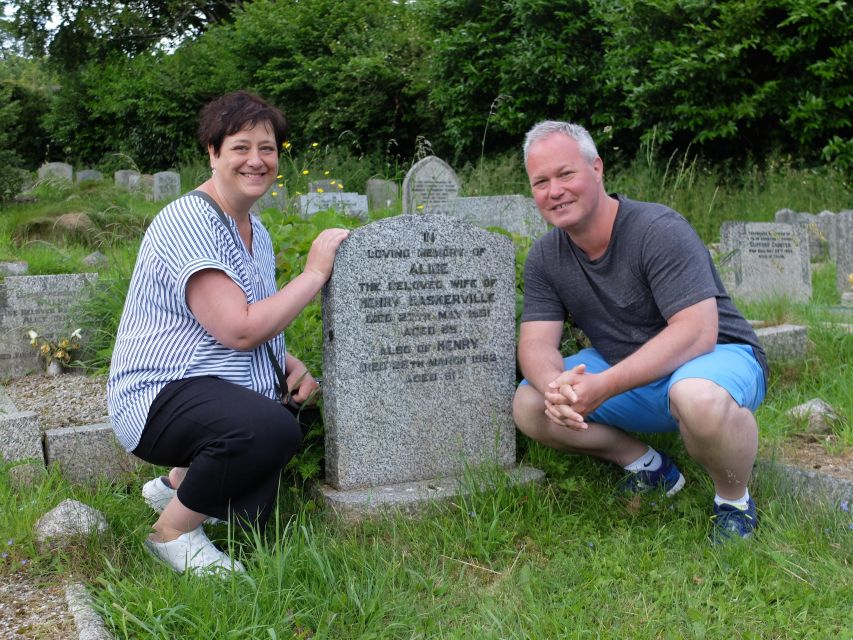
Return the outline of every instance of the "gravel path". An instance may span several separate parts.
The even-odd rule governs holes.
[[[54,377],[39,373],[13,379],[4,385],[5,390],[19,411],[35,411],[39,416],[42,429],[101,423],[106,421],[108,413],[106,401],[106,375],[91,376],[74,373],[68,373]]]
[[[30,575],[23,571],[10,574],[0,574],[0,638],[14,640],[29,638],[43,640],[68,640],[77,636],[73,617],[68,610],[64,586]]]
[[[68,640],[77,636],[74,620],[68,608],[64,585],[56,583],[56,578],[46,579],[21,569],[10,573],[0,564],[0,640],[38,639],[43,640]],[[35,374],[14,379],[3,385],[3,389],[19,411],[35,411],[39,416],[41,426],[46,429],[104,422],[108,413],[105,394],[106,376],[90,376],[68,373],[57,377]]]

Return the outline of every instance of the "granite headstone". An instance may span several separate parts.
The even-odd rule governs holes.
[[[453,170],[446,162],[435,156],[429,156],[415,163],[405,177],[403,184],[403,214],[446,214],[448,210],[448,202],[457,197],[460,187],[458,178]]]
[[[73,179],[73,167],[67,163],[55,162],[46,163],[38,169],[38,179],[51,178],[61,178],[70,181]]]
[[[853,243],[853,210],[846,210],[836,214],[834,225],[834,236],[833,241],[836,264],[836,279],[837,289],[840,295],[853,292]]]
[[[155,173],[153,176],[152,197],[154,201],[162,201],[173,200],[181,195],[181,187],[180,174],[169,171]]]
[[[721,229],[721,245],[722,259],[720,265],[721,274],[730,295],[753,301],[776,297],[785,297],[798,302],[808,302],[812,292],[808,232],[802,225],[782,223],[738,222],[723,222]]]
[[[393,208],[396,204],[399,197],[399,189],[397,183],[390,180],[372,178],[367,181],[366,190],[369,211],[372,211]]]
[[[129,190],[139,187],[139,180],[140,172],[133,170],[119,170],[114,172],[114,181],[116,186]]]
[[[100,171],[94,170],[82,170],[77,172],[76,178],[76,182],[79,183],[87,181],[94,181],[99,182],[103,180],[103,175]]]
[[[545,233],[548,228],[532,198],[519,195],[505,195],[501,196],[469,197],[458,197],[448,203],[448,216],[482,227],[499,227],[512,233],[533,238],[537,238]]]
[[[338,250],[332,276],[323,293],[324,351],[324,395],[327,483],[339,491],[459,475],[467,464],[493,463],[505,468],[515,464],[515,427],[510,413],[515,384],[515,296],[514,249],[510,239],[443,216],[400,216],[381,220],[355,230]]]

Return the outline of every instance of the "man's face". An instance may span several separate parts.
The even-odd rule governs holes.
[[[603,192],[602,185],[603,164],[599,157],[592,164],[583,157],[576,141],[561,133],[555,133],[533,144],[528,153],[527,170],[535,203],[547,222],[568,232],[583,230],[590,221],[598,206]]]

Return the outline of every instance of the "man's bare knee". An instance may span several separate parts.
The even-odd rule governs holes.
[[[686,429],[698,437],[711,437],[720,431],[730,419],[731,413],[739,409],[738,405],[726,390],[712,381],[695,378],[679,380],[670,390],[670,410],[682,430]]]

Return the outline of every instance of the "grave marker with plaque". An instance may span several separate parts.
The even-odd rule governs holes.
[[[775,297],[785,297],[798,302],[808,302],[812,292],[808,232],[802,225],[782,223],[737,222],[724,222],[721,228],[721,250],[723,257],[720,266],[721,275],[729,294],[751,301],[755,301]]]
[[[515,387],[515,294],[514,249],[510,239],[446,217],[434,216],[401,216],[381,220],[355,230],[338,250],[332,276],[323,293],[324,343],[324,404],[326,431],[326,499],[340,509],[348,491],[364,509],[381,502],[396,503],[432,497],[426,487],[443,487],[447,496],[454,490],[440,480],[458,476],[469,466],[487,463],[509,468],[515,466],[515,428],[510,411]],[[522,468],[521,475],[540,472]]]

